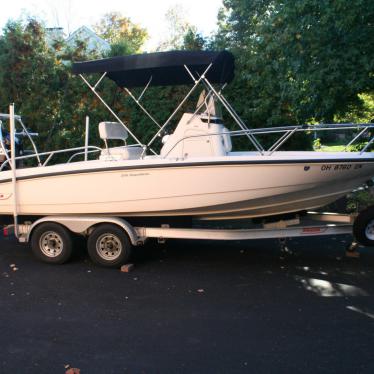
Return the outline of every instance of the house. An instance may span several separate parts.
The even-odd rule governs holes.
[[[95,52],[103,55],[110,51],[110,44],[105,40],[98,36],[96,33],[86,26],[82,26],[79,28],[67,37],[66,38],[64,33],[63,28],[59,27],[50,28],[46,28],[46,37],[48,45],[51,47],[57,42],[64,41],[69,48],[75,48],[78,42],[82,41],[86,43],[86,48],[87,52]]]
[[[74,48],[79,41],[84,41],[87,45],[87,52],[97,52],[101,54],[104,54],[110,51],[110,44],[105,40],[100,37],[92,30],[85,26],[81,26],[69,36],[67,38],[65,41],[68,47]]]
[[[60,42],[64,40],[65,38],[64,32],[62,27],[54,27],[52,28],[47,28],[45,29],[46,35],[46,39],[49,46],[52,47],[56,42]]]

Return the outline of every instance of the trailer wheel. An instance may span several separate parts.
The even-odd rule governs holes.
[[[359,243],[366,246],[374,246],[374,207],[369,207],[361,212],[357,217],[353,225],[353,232],[354,236]]]
[[[72,254],[73,248],[73,241],[71,233],[65,227],[55,223],[49,222],[45,222],[36,227],[32,234],[31,241],[31,248],[36,258],[44,262],[52,264],[62,264],[69,260]]]
[[[88,238],[88,252],[91,259],[96,264],[107,267],[117,268],[126,263],[130,256],[132,246],[125,231],[116,225],[110,224],[102,224],[95,229]]]

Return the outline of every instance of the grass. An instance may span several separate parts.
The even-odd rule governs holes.
[[[320,149],[318,150],[325,152],[343,152],[345,148],[345,145],[322,145]]]
[[[320,148],[315,148],[316,151],[329,152],[342,152],[346,151],[346,147],[347,143],[344,144],[335,142],[334,143],[324,144],[321,145]],[[365,143],[360,143],[358,144],[356,143],[348,147],[347,151],[354,152],[356,152],[362,149],[367,143],[368,142],[363,142]]]

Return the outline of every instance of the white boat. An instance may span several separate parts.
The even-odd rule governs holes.
[[[372,138],[362,152],[341,152],[279,151],[280,147],[295,133],[312,130],[359,129],[355,141],[374,125],[351,125],[291,126],[267,129],[251,129],[247,127],[214,84],[226,84],[233,79],[233,57],[227,52],[168,52],[106,59],[75,64],[74,69],[116,118],[117,122],[103,122],[99,124],[100,135],[105,145],[102,149],[88,146],[87,141],[84,147],[59,151],[73,154],[69,162],[53,165],[47,164],[57,151],[14,157],[18,160],[33,158],[38,161],[38,166],[5,171],[5,165],[10,166],[12,160],[0,136],[2,154],[7,157],[0,170],[0,215],[11,216],[16,210],[17,216],[86,215],[99,215],[125,217],[189,216],[204,219],[234,219],[246,217],[263,217],[318,208],[334,201],[371,179],[374,173],[374,155],[366,151],[373,141]],[[105,76],[113,80],[131,96],[150,119],[160,128],[150,142],[144,144],[131,132],[131,128],[120,119],[97,93],[97,86]],[[160,125],[142,105],[140,100],[128,88],[142,86],[184,84],[193,78],[193,86],[183,102],[164,124]],[[162,146],[159,152],[154,151],[152,144],[164,131],[187,98],[202,83],[209,92],[201,96],[195,112],[183,114],[173,133],[162,137]],[[220,102],[240,127],[239,131],[229,131],[224,125],[217,106]],[[232,146],[232,137],[245,136],[253,149],[245,152],[235,151]],[[257,138],[265,134],[279,134],[278,140],[266,151]],[[104,74],[94,86],[82,74],[98,72]],[[124,140],[124,146],[108,147],[112,139]],[[98,153],[97,160],[88,160],[89,153]],[[125,144],[129,135],[136,141],[134,145]],[[73,162],[76,156],[85,156],[85,161]]]
[[[17,170],[18,215],[65,215],[100,214],[122,216],[172,216],[179,215],[220,217],[221,216],[245,216],[249,217],[271,215],[315,208],[325,205],[339,198],[367,181],[374,171],[373,157],[362,158],[358,155],[340,154],[322,155],[311,152],[278,152],[269,157],[243,153],[221,157],[193,158],[179,161],[155,158],[140,160],[92,161]],[[13,214],[11,171],[2,171],[0,178],[0,214]]]

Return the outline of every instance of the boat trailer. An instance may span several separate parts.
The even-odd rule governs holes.
[[[337,235],[350,235],[354,232],[355,240],[346,249],[347,256],[358,257],[357,247],[359,242],[364,245],[374,245],[374,220],[366,217],[374,217],[374,208],[369,208],[361,214],[345,214],[310,212],[300,216],[282,219],[272,222],[263,221],[244,229],[198,227],[199,221],[195,222],[196,227],[181,228],[163,224],[158,227],[141,226],[134,226],[125,219],[120,217],[88,216],[54,216],[44,217],[33,222],[26,222],[22,224],[6,226],[3,231],[5,236],[15,235],[20,243],[30,243],[35,256],[44,262],[57,264],[66,262],[72,254],[74,236],[79,236],[87,238],[88,244],[88,251],[92,260],[99,265],[110,267],[118,267],[127,262],[134,247],[142,245],[150,238],[156,238],[160,244],[169,239],[213,240],[228,241],[238,241],[258,239],[279,239],[281,250],[286,253],[286,238]]]

